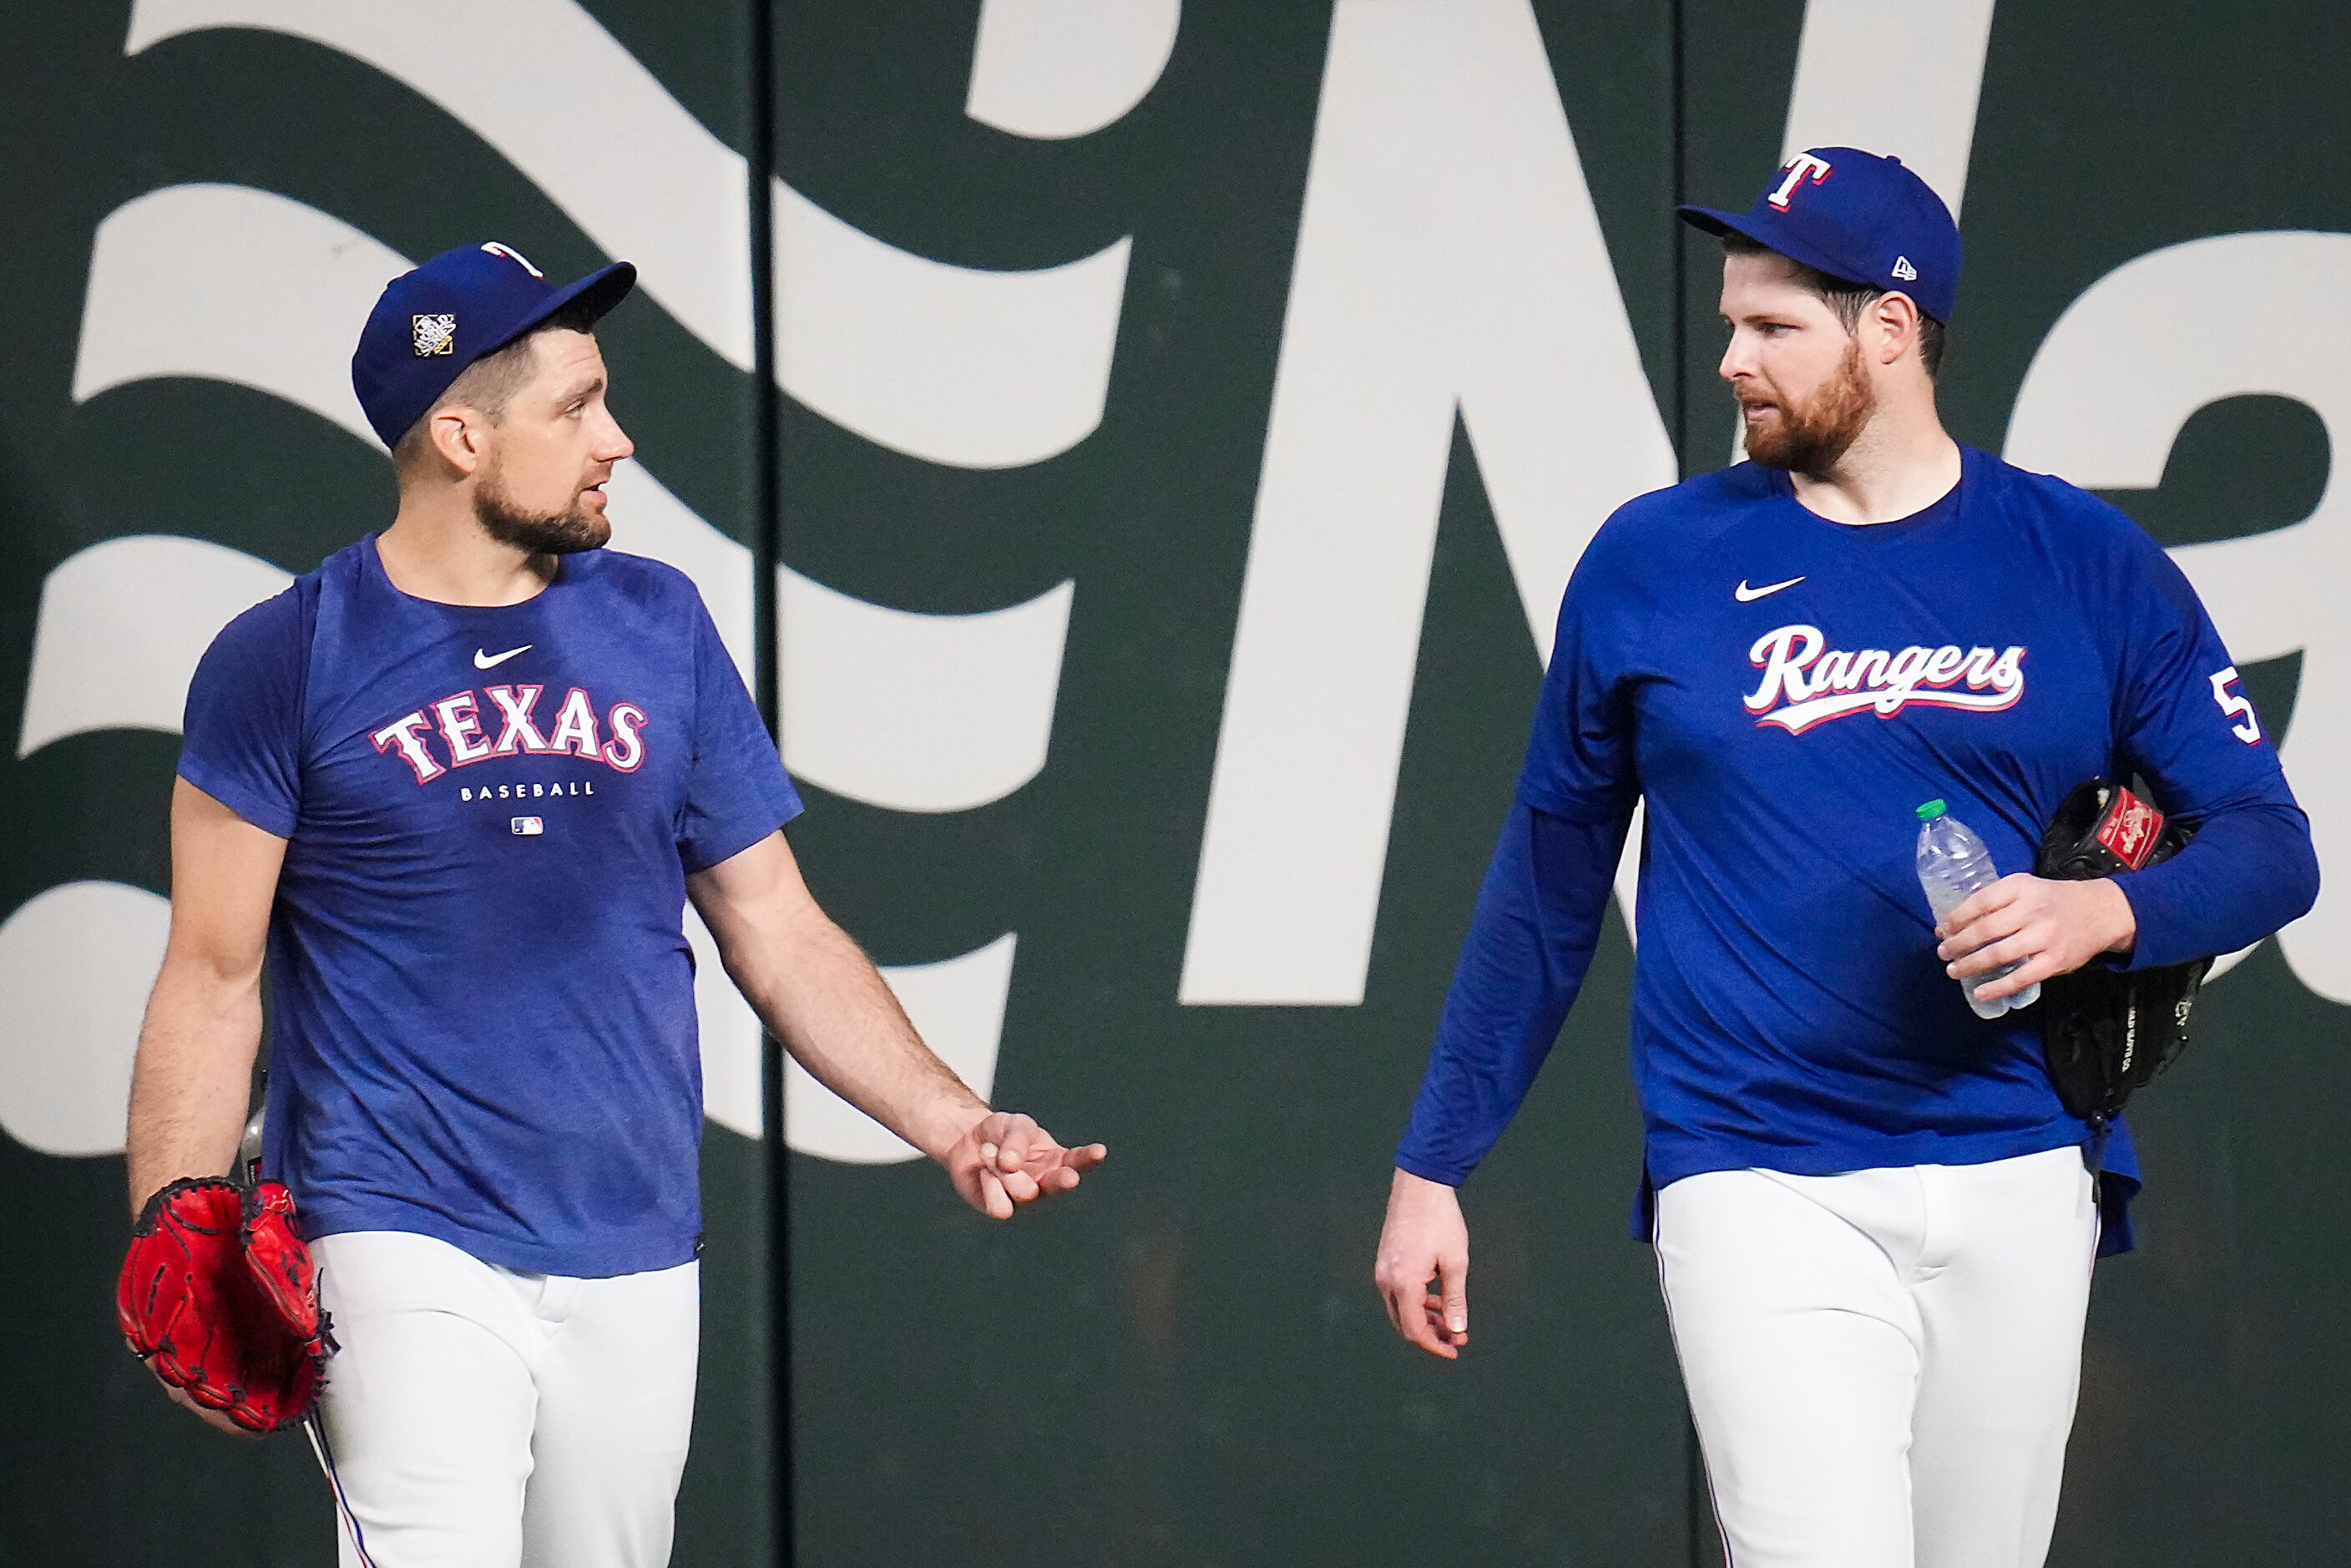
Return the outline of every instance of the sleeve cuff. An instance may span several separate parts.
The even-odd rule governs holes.
[[[282,802],[272,800],[232,776],[205,763],[203,759],[183,754],[177,768],[178,776],[251,824],[280,839],[291,840],[298,821],[294,811]]]
[[[758,810],[746,812],[696,838],[691,854],[680,856],[683,868],[688,875],[698,873],[736,856],[797,818],[805,809],[796,791],[787,787],[780,800],[768,801]]]
[[[2126,972],[2167,967],[2198,956],[2178,950],[2182,938],[2168,878],[2148,879],[2150,873],[2163,869],[2150,866],[2147,870],[2114,879],[2132,907],[2135,927],[2132,949],[2126,954],[2105,956],[2114,968]]]
[[[1464,1184],[1469,1173],[1468,1169],[1426,1159],[1415,1153],[1400,1149],[1395,1159],[1395,1167],[1421,1178],[1457,1188]]]

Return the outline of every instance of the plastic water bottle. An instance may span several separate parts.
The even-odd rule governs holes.
[[[1916,812],[1922,824],[1917,843],[1916,864],[1919,882],[1938,924],[1976,892],[1994,884],[2000,875],[1984,843],[1970,829],[1948,813],[1947,802],[1938,799],[1919,806]],[[2042,991],[2038,982],[2010,997],[1990,1001],[1978,998],[1977,989],[2012,973],[2022,965],[2021,961],[1960,983],[1973,1010],[1981,1018],[1991,1019],[2037,1001]]]

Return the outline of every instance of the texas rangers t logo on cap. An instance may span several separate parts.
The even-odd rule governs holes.
[[[1799,185],[1806,182],[1817,183],[1825,179],[1833,170],[1830,163],[1810,152],[1801,152],[1782,166],[1788,177],[1766,197],[1771,206],[1782,211],[1789,210],[1791,197]]]

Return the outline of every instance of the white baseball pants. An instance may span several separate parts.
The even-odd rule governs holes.
[[[1705,1174],[1675,1182],[1658,1193],[1656,1250],[1669,1318],[1731,1568],[2040,1568],[2054,1529],[2066,1439],[2074,1416],[2084,1328],[2098,1227],[2094,1182],[2076,1147],[1972,1166],[1926,1166],[1805,1177],[1754,1169]]]
[[[699,1264],[600,1280],[519,1273],[480,1261],[453,1245],[418,1234],[371,1231],[330,1235],[310,1243],[339,1351],[329,1359],[320,1409],[344,1505],[337,1510],[342,1568],[659,1568],[669,1562],[675,1495],[689,1444],[698,1349]]]

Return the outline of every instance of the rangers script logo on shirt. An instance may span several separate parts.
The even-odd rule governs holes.
[[[1934,648],[1832,650],[1818,627],[1801,623],[1783,626],[1761,636],[1750,650],[1750,664],[1764,672],[1758,687],[1743,700],[1759,726],[1772,724],[1794,735],[1829,720],[1869,710],[1886,719],[1913,704],[1994,713],[2013,706],[2024,694],[2023,646],[2014,644],[2003,650],[1948,644]]]

